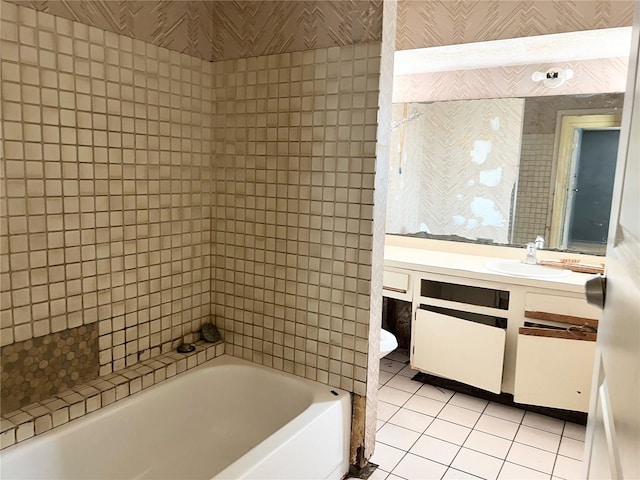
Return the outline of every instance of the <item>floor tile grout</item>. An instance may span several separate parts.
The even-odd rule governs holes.
[[[456,459],[464,449],[501,461],[497,476],[498,478],[507,463],[546,475],[550,478],[555,470],[557,459],[561,456],[574,461],[580,461],[573,458],[559,453],[563,438],[568,438],[578,442],[582,441],[564,435],[568,422],[563,422],[561,434],[537,426],[524,424],[528,412],[523,412],[518,422],[486,412],[491,404],[502,405],[488,400],[480,410],[457,404],[463,394],[454,391],[451,396],[444,400],[418,394],[422,386],[409,391],[388,384],[395,378],[400,378],[425,385],[424,383],[413,380],[412,376],[407,375],[405,369],[410,365],[406,362],[390,359],[395,363],[405,363],[401,368],[394,367],[395,372],[389,372],[381,368],[381,372],[385,372],[384,376],[388,376],[385,382],[380,384],[380,388],[386,387],[392,391],[400,392],[408,397],[399,405],[381,400],[396,409],[388,419],[380,422],[378,432],[388,425],[419,435],[416,440],[405,449],[377,440],[382,445],[403,452],[389,473],[383,469],[379,471],[405,479],[394,472],[397,468],[410,454],[433,463],[446,467],[443,476],[450,470],[460,471],[477,478],[477,474],[452,466]],[[512,460],[506,460],[515,444],[521,445],[554,455],[554,461],[550,473],[520,464]],[[448,464],[440,462],[411,451],[423,435],[457,447],[457,452]],[[509,441],[509,447],[503,457],[494,455],[480,451],[465,445],[474,431],[479,432],[494,438]],[[553,451],[524,443],[515,440],[523,426],[541,432],[559,437],[558,446]],[[469,430],[460,445],[426,432],[436,420],[458,426]],[[488,417],[517,425],[517,429],[511,438],[507,438],[488,432],[475,429],[484,415]],[[392,419],[402,411],[407,411],[432,418],[424,429],[415,430],[392,422]],[[472,427],[467,423],[460,423],[439,417],[448,405],[460,408],[478,414],[478,418],[474,421]],[[435,415],[412,409],[406,405],[415,397],[425,398],[442,404]],[[434,387],[443,392],[450,390]],[[506,406],[507,408],[520,410],[516,407]]]

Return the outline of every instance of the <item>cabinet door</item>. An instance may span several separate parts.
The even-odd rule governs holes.
[[[411,361],[412,367],[422,371],[454,380],[496,393],[500,393],[501,387],[506,333],[503,329],[424,310],[418,310],[416,316]]]
[[[518,403],[537,405],[584,412],[588,412],[596,341],[557,338],[520,333],[518,337],[514,392],[514,401]]]

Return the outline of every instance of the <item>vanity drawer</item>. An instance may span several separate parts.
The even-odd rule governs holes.
[[[383,296],[404,301],[411,301],[412,296],[411,287],[411,275],[407,272],[384,269],[383,274]]]
[[[501,388],[506,334],[504,329],[425,310],[419,309],[416,314],[412,336],[411,368],[454,380],[496,393],[500,393]]]
[[[587,304],[585,297],[572,297],[565,295],[554,295],[543,293],[526,292],[525,297],[525,310],[536,312],[552,312],[556,314],[597,319],[601,317],[601,310],[594,306]]]
[[[410,277],[407,273],[391,271],[385,269],[383,273],[383,288],[389,290],[401,293],[407,293],[409,289],[409,285]]]
[[[521,328],[518,336],[516,362],[514,392],[514,402],[584,412],[589,411],[589,403],[596,343],[594,334],[590,334],[583,339],[572,339],[567,331],[555,330]]]

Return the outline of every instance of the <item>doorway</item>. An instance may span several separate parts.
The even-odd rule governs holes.
[[[556,180],[550,229],[551,247],[580,251],[598,255],[604,255],[606,247],[620,128],[620,114],[614,113],[603,115],[562,115],[559,124],[560,131],[558,136]]]
[[[575,157],[570,178],[569,198],[567,208],[563,242],[566,248],[599,254],[604,254],[607,241],[617,154],[620,132],[619,127],[610,129],[575,129],[578,138]]]

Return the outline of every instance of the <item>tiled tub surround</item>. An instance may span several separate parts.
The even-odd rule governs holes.
[[[209,344],[204,342],[196,342],[196,351],[188,354],[180,354],[173,352],[159,355],[117,372],[106,375],[53,396],[41,402],[37,402],[2,416],[0,428],[0,447],[4,448],[46,432],[54,428],[123,399],[214,358],[224,354],[224,343]]]
[[[2,414],[15,410],[32,403],[44,400],[79,384],[85,383],[98,377],[98,326],[94,323],[8,345],[1,348],[0,365],[1,374],[0,405]]]
[[[523,245],[540,235],[548,236],[547,219],[552,206],[550,199],[550,190],[552,189],[554,148],[555,134],[551,133],[545,134],[530,133],[522,135],[522,148],[520,156],[520,165],[516,201],[516,213],[514,217],[514,226],[512,243]]]
[[[212,301],[233,354],[365,395],[372,223],[380,43],[364,44],[211,63],[3,1],[3,101],[6,165],[4,206],[8,228],[3,228],[2,339],[7,344],[86,323],[99,322],[101,375],[118,370],[174,346],[175,340],[197,330],[209,315]],[[215,257],[213,273],[208,265]]]
[[[366,391],[371,269],[372,219],[380,53],[380,43],[338,47],[212,63],[2,1],[2,82],[4,150],[6,161],[2,165],[0,263],[2,342],[7,345],[86,324],[98,324],[100,375],[108,377],[174,348],[182,338],[195,335],[215,302],[216,322],[225,335],[227,353],[364,395]],[[30,419],[17,437],[27,439]]]
[[[215,317],[222,319],[227,353],[366,396],[373,208],[380,59],[380,44],[376,43],[250,58],[213,63],[215,110],[212,124],[227,127],[214,129],[213,161],[214,183],[212,300]]]
[[[212,67],[209,62],[3,1],[1,5],[2,119],[5,157],[0,202],[3,217],[0,232],[0,314],[3,346],[89,324],[97,324],[101,376],[170,350],[184,336],[197,331],[210,314],[211,149]]]

